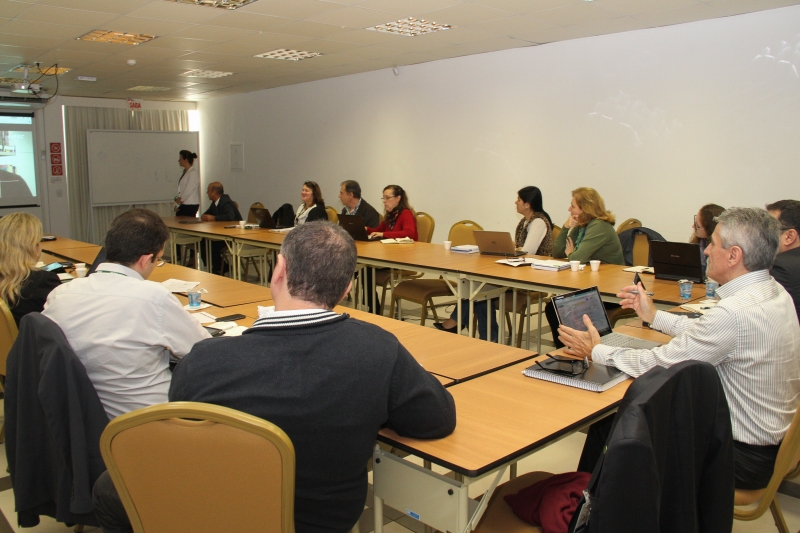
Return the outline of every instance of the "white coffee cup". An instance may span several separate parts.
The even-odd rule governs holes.
[[[448,251],[450,250],[452,245],[452,241],[447,240],[443,242],[443,243],[445,250]]]
[[[241,220],[243,221],[239,221],[239,227],[243,229],[245,228],[246,222],[247,221]]]
[[[86,268],[86,264],[84,263],[75,263],[74,266],[76,269],[81,268]]]
[[[573,272],[578,272],[579,270],[580,265],[580,261],[570,261],[570,267]]]
[[[75,273],[76,277],[81,278],[85,277],[87,275],[88,269],[84,266],[82,267],[76,267],[75,269]]]
[[[601,261],[599,260],[591,260],[590,262],[591,270],[594,271],[598,271]]]

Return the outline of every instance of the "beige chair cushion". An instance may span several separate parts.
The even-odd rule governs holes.
[[[518,518],[502,497],[509,494],[515,494],[521,490],[553,475],[547,472],[531,472],[518,477],[497,487],[491,499],[487,509],[474,533],[541,533],[542,529],[527,523]]]

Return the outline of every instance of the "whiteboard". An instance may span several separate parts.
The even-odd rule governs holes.
[[[178,164],[179,152],[184,149],[198,154],[198,132],[172,132],[129,130],[89,130],[87,132],[87,146],[90,189],[93,206],[171,202],[176,194],[178,181],[183,171]],[[195,160],[194,166],[198,167],[199,160]]]

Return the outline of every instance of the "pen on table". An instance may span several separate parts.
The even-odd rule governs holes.
[[[639,291],[637,290],[630,290],[632,291],[627,291],[631,294],[639,294]],[[647,291],[649,292],[645,292],[646,295],[651,297],[655,295],[653,294],[655,293]]]

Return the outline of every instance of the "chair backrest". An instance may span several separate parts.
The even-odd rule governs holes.
[[[435,221],[431,215],[423,212],[417,212],[416,217],[418,237],[418,242],[423,242],[430,243],[432,238],[435,226]]]
[[[9,352],[18,334],[18,328],[11,312],[4,300],[0,299],[0,376],[6,376],[6,363]]]
[[[451,227],[448,238],[452,242],[452,246],[467,245],[477,245],[474,236],[474,231],[479,230],[480,231],[484,229],[478,224],[469,220],[463,220],[456,223]]]
[[[778,489],[784,478],[795,477],[800,466],[800,406],[798,406],[791,423],[780,446],[776,459],[772,476],[769,483],[765,489],[754,491],[744,491],[736,490],[735,505],[748,505],[758,500],[757,505],[751,508],[734,508],[734,518],[741,520],[751,520],[759,517],[766,512],[776,495]]]
[[[633,266],[649,266],[650,258],[650,244],[648,236],[643,233],[638,233],[634,236],[634,240],[632,254],[632,258]]]
[[[280,428],[260,418],[221,406],[190,402],[175,402],[152,406],[121,415],[110,422],[100,440],[102,456],[136,533],[160,533],[209,530],[212,523],[234,530],[259,530],[286,533],[294,532],[295,452],[290,439]]]
[[[329,221],[335,224],[338,224],[338,213],[336,209],[331,206],[326,206],[326,210],[327,216]]]
[[[264,205],[260,202],[254,202],[250,207],[246,218],[246,222],[250,224],[258,223],[252,211],[255,208],[259,209],[263,209]]]
[[[617,234],[620,234],[622,232],[633,228],[642,227],[642,224],[640,220],[633,218],[629,218],[620,224],[617,229]]]
[[[553,225],[552,228],[552,237],[555,242],[556,237],[557,238],[561,231],[562,230],[561,227],[557,226],[558,225]]]

